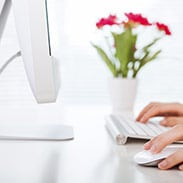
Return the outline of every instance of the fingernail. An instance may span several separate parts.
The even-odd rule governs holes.
[[[136,118],[136,120],[137,122],[141,122],[141,118]]]
[[[138,121],[143,122],[145,121],[145,118],[143,117]]]
[[[159,164],[158,166],[161,168],[163,168],[167,166],[168,164],[166,160],[164,160],[160,163]]]
[[[183,170],[183,165],[180,165],[179,168],[181,170]]]
[[[148,148],[149,146],[149,142],[148,142],[144,144],[144,148]]]

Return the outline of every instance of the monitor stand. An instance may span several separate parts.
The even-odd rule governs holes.
[[[68,126],[61,125],[57,124],[52,125],[50,124],[39,124],[33,125],[27,124],[23,125],[17,124],[18,125],[12,124],[14,125],[1,125],[0,128],[0,140],[40,140],[59,141],[72,140],[73,138],[73,131],[72,127]]]
[[[21,52],[22,57],[28,80],[33,93],[38,103],[43,103],[54,102],[56,99],[56,93],[54,66],[54,61],[51,55],[51,50],[49,34],[49,30],[47,8],[46,0],[36,1],[38,0],[0,0],[0,42],[5,27],[10,10],[12,4],[13,4],[15,19],[15,24],[19,41]],[[0,139],[8,139],[51,140],[66,140],[73,139],[73,129],[71,126],[57,125],[38,125],[34,126],[28,125],[15,126],[14,127],[8,126],[0,128]]]

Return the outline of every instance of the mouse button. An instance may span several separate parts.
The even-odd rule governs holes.
[[[143,151],[142,151],[138,153],[134,156],[134,161],[139,164],[143,164],[148,162],[152,159],[152,155],[150,151],[145,150]]]
[[[158,164],[165,158],[161,158],[163,159],[160,159],[148,162],[143,164],[145,166],[152,166],[150,167],[154,166],[158,166]]]

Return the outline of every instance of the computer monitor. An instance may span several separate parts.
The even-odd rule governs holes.
[[[15,18],[15,23],[20,46],[25,68],[30,85],[37,102],[41,103],[54,102],[56,99],[57,92],[56,89],[56,76],[54,68],[54,59],[51,54],[51,48],[49,34],[49,27],[47,6],[47,2],[44,0],[12,0]]]
[[[30,86],[35,97],[38,103],[42,103],[55,102],[57,95],[57,91],[58,87],[56,86],[57,80],[57,74],[55,73],[57,69],[54,69],[54,59],[51,52],[51,48],[49,32],[49,26],[48,15],[47,0],[0,0],[0,41],[10,10],[11,4],[14,11],[15,20],[15,24],[17,32],[21,53],[24,64],[25,69]],[[73,137],[72,127],[64,128],[63,132],[64,130],[65,137]]]
[[[38,1],[36,0],[11,0],[0,0],[1,22],[0,21],[1,27],[1,31],[0,35],[2,36],[2,34],[5,24],[10,8],[12,3],[14,12],[15,20],[15,24],[17,32],[20,47],[25,69],[32,91],[38,103],[53,102],[56,100],[58,86],[56,86],[57,82],[57,78],[56,69],[54,71],[54,65],[55,63],[54,58],[51,54],[51,48],[49,34],[49,27],[47,5],[47,1],[43,0]]]
[[[10,8],[11,4],[10,1],[8,1],[5,3],[6,0],[0,0],[0,42],[1,40],[1,39],[4,29],[6,23]]]

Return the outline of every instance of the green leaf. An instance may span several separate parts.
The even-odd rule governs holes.
[[[116,50],[115,57],[119,60],[120,64],[120,68],[122,73],[124,77],[127,77],[128,71],[128,64],[129,62],[134,60],[135,47],[137,38],[137,36],[132,34],[132,33],[131,29],[126,29],[126,31],[121,33],[122,34],[112,33],[114,40],[114,42]]]
[[[161,39],[159,38],[154,39],[151,43],[150,43],[143,48],[144,51],[146,51],[158,41]]]
[[[145,65],[153,60],[160,54],[161,50],[156,51],[152,56],[149,56],[149,52],[147,50],[147,53],[145,57],[142,58],[144,59],[139,60],[140,62],[139,68],[135,70],[134,71],[133,75],[134,79],[143,66],[145,66]]]
[[[116,68],[116,67],[113,63],[109,58],[105,52],[102,48],[96,45],[92,44],[94,48],[96,48],[97,51],[100,56],[104,62],[105,62],[109,69],[112,73],[114,77],[117,77],[118,75]]]
[[[145,58],[143,62],[144,62],[143,65],[144,65],[153,60],[160,54],[161,50],[156,51],[151,57],[149,57]]]

